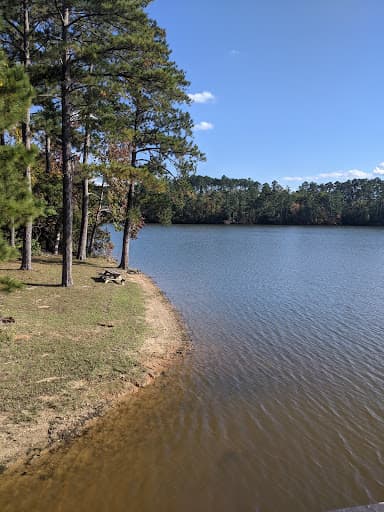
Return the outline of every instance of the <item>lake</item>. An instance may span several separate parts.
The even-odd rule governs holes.
[[[384,230],[377,228],[226,226],[146,226],[132,246],[131,266],[138,267],[153,277],[181,313],[190,331],[194,347],[192,354],[111,419],[105,421],[91,439],[78,440],[63,457],[59,476],[42,481],[39,491],[40,504],[53,495],[61,507],[48,510],[132,512],[218,511],[223,512],[317,512],[384,500]],[[113,234],[118,250],[121,234]]]

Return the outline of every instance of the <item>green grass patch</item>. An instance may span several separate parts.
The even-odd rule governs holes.
[[[73,265],[75,287],[66,289],[59,286],[61,273],[60,259],[52,257],[40,257],[34,261],[33,272],[18,271],[18,262],[0,264],[0,279],[9,283],[21,281],[24,287],[15,287],[11,295],[4,289],[0,289],[0,317],[12,316],[15,320],[14,324],[0,326],[0,413],[8,416],[14,423],[33,422],[40,411],[49,410],[62,414],[76,409],[82,404],[94,401],[112,392],[119,391],[126,380],[139,380],[144,371],[139,362],[139,352],[146,332],[144,300],[141,289],[129,280],[125,286],[99,283],[94,280],[98,273],[112,265],[106,261],[94,260]]]

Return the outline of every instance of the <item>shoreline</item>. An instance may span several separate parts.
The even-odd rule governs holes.
[[[143,273],[138,273],[130,277],[142,288],[146,298],[146,322],[152,332],[152,336],[147,336],[142,347],[142,363],[147,370],[149,379],[144,385],[149,384],[154,378],[158,377],[171,365],[175,358],[186,355],[191,349],[191,339],[186,326],[180,314],[165,294],[149,276]]]
[[[18,472],[23,466],[30,464],[33,459],[50,450],[55,450],[86,432],[98,419],[112,410],[120,403],[150,384],[163,375],[177,361],[182,359],[191,349],[190,336],[181,316],[162,291],[149,276],[141,273],[127,275],[127,284],[138,286],[143,296],[145,333],[141,344],[137,352],[137,360],[140,365],[140,375],[138,379],[127,379],[122,375],[118,390],[101,394],[92,400],[88,399],[85,405],[80,395],[81,391],[77,392],[81,405],[63,416],[39,415],[32,424],[8,423],[0,412],[0,474]],[[114,287],[119,285],[109,284],[102,287]],[[130,321],[128,316],[126,323]]]

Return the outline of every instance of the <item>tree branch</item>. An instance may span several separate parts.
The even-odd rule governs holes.
[[[4,20],[22,37],[23,37],[23,33],[21,29],[19,29],[19,27],[5,16],[4,15]]]

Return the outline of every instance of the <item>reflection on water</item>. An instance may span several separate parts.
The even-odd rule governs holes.
[[[15,480],[3,475],[0,484],[0,511],[104,512],[195,511],[257,511],[314,512],[384,500],[384,395],[384,233],[381,229],[359,228],[303,228],[210,226],[146,227],[139,241],[133,244],[133,264],[153,276],[185,317],[196,345],[192,355],[140,395],[122,405],[71,447],[41,461],[40,468]]]

